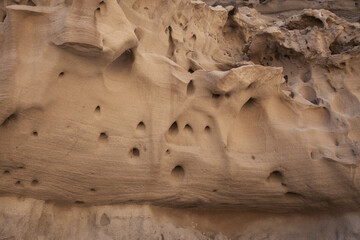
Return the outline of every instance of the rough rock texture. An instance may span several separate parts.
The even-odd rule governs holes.
[[[207,2],[180,0],[167,1],[161,0],[88,1],[82,0],[5,0],[0,7],[0,86],[0,239],[234,239],[360,239],[360,174],[358,169],[360,157],[360,44],[359,1],[218,1]]]
[[[209,210],[181,209],[168,208],[145,205],[115,205],[83,207],[49,203],[32,199],[5,198],[0,198],[0,209],[2,215],[0,219],[1,231],[1,239],[79,239],[83,240],[96,239],[155,239],[159,240],[168,239],[206,239],[225,240],[236,239],[241,240],[256,239],[302,239],[306,240],[311,239],[321,240],[338,239],[360,239],[360,215],[355,213],[329,213],[325,214],[307,213],[289,213],[285,215],[266,213],[242,213],[224,210],[218,211]]]

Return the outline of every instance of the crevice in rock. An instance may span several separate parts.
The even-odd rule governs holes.
[[[10,115],[1,123],[0,127],[1,125],[1,127],[5,127],[7,126],[12,122],[13,122],[17,120],[17,115],[18,114],[14,113]]]
[[[171,26],[168,26],[167,30],[165,31],[167,32],[169,36],[168,37],[168,43],[169,45],[167,53],[167,57],[174,61],[175,61],[174,54],[176,45],[175,47],[175,45],[172,35],[172,31],[173,31]]]

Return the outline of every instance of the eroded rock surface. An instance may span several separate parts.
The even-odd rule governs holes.
[[[170,238],[261,239],[316,239],[337,239],[345,236],[357,240],[360,203],[359,143],[360,139],[360,25],[357,14],[360,10],[358,1],[210,1],[205,2],[184,0],[164,1],[128,0],[124,1],[46,0],[18,1],[8,0],[0,8],[0,50],[0,179],[0,237],[30,240],[35,237],[58,238],[106,239],[97,229],[106,227],[108,239]],[[200,217],[201,226],[196,231],[177,230],[191,226],[172,220],[167,229],[150,209],[155,208],[168,217],[175,211]],[[112,229],[113,218],[132,222],[131,216],[149,218],[150,227],[140,227],[137,219],[123,232]],[[308,238],[295,231],[283,232],[282,228],[274,227],[271,217],[285,223],[290,216],[297,216],[289,225],[307,228]],[[221,213],[236,220],[228,229],[216,228],[219,221],[208,227],[205,222]],[[262,218],[261,212],[266,219],[260,223],[257,232],[239,220],[243,217]],[[57,229],[51,226],[58,224],[53,217],[63,212],[65,223]],[[319,236],[317,232],[324,226],[339,229]],[[25,229],[41,224],[29,232],[16,230],[20,220]],[[350,227],[345,231],[340,223],[346,218]],[[83,226],[80,219],[83,213],[90,223]],[[57,232],[70,226],[74,228],[60,236]],[[143,231],[144,235],[127,235],[135,231]],[[317,228],[308,224],[309,219],[318,223]],[[130,208],[137,212],[132,215],[125,214]],[[164,237],[161,227],[170,233]],[[108,213],[100,213],[100,209],[108,209]],[[156,234],[149,234],[154,227]],[[311,212],[319,215],[305,215]]]

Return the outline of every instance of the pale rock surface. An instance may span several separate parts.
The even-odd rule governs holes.
[[[360,111],[360,44],[359,1],[235,1],[217,1],[160,0],[92,1],[78,0],[2,0],[0,8],[0,99],[0,239],[360,239],[360,175],[359,171]]]

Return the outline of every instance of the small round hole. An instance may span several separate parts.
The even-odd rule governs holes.
[[[108,134],[107,136],[106,132],[101,132],[99,136],[99,139],[102,140],[107,140],[108,138]]]
[[[90,190],[91,192],[95,192],[96,191],[95,188],[91,188]]]
[[[59,77],[63,77],[65,73],[64,72],[60,72],[58,75]]]
[[[21,183],[21,181],[16,181],[15,185],[20,185]]]
[[[32,185],[36,185],[40,182],[36,179],[35,179],[34,180],[33,179],[31,183]]]
[[[37,131],[33,131],[32,134],[34,136],[38,136],[38,132]]]
[[[2,173],[6,174],[10,174],[10,171],[8,170],[6,170]]]
[[[138,148],[134,147],[135,148],[132,148],[130,152],[131,156],[138,157],[140,156],[140,152]]]
[[[176,179],[178,180],[182,180],[184,178],[185,172],[182,166],[178,165],[175,167],[174,167],[171,173],[171,176]]]

